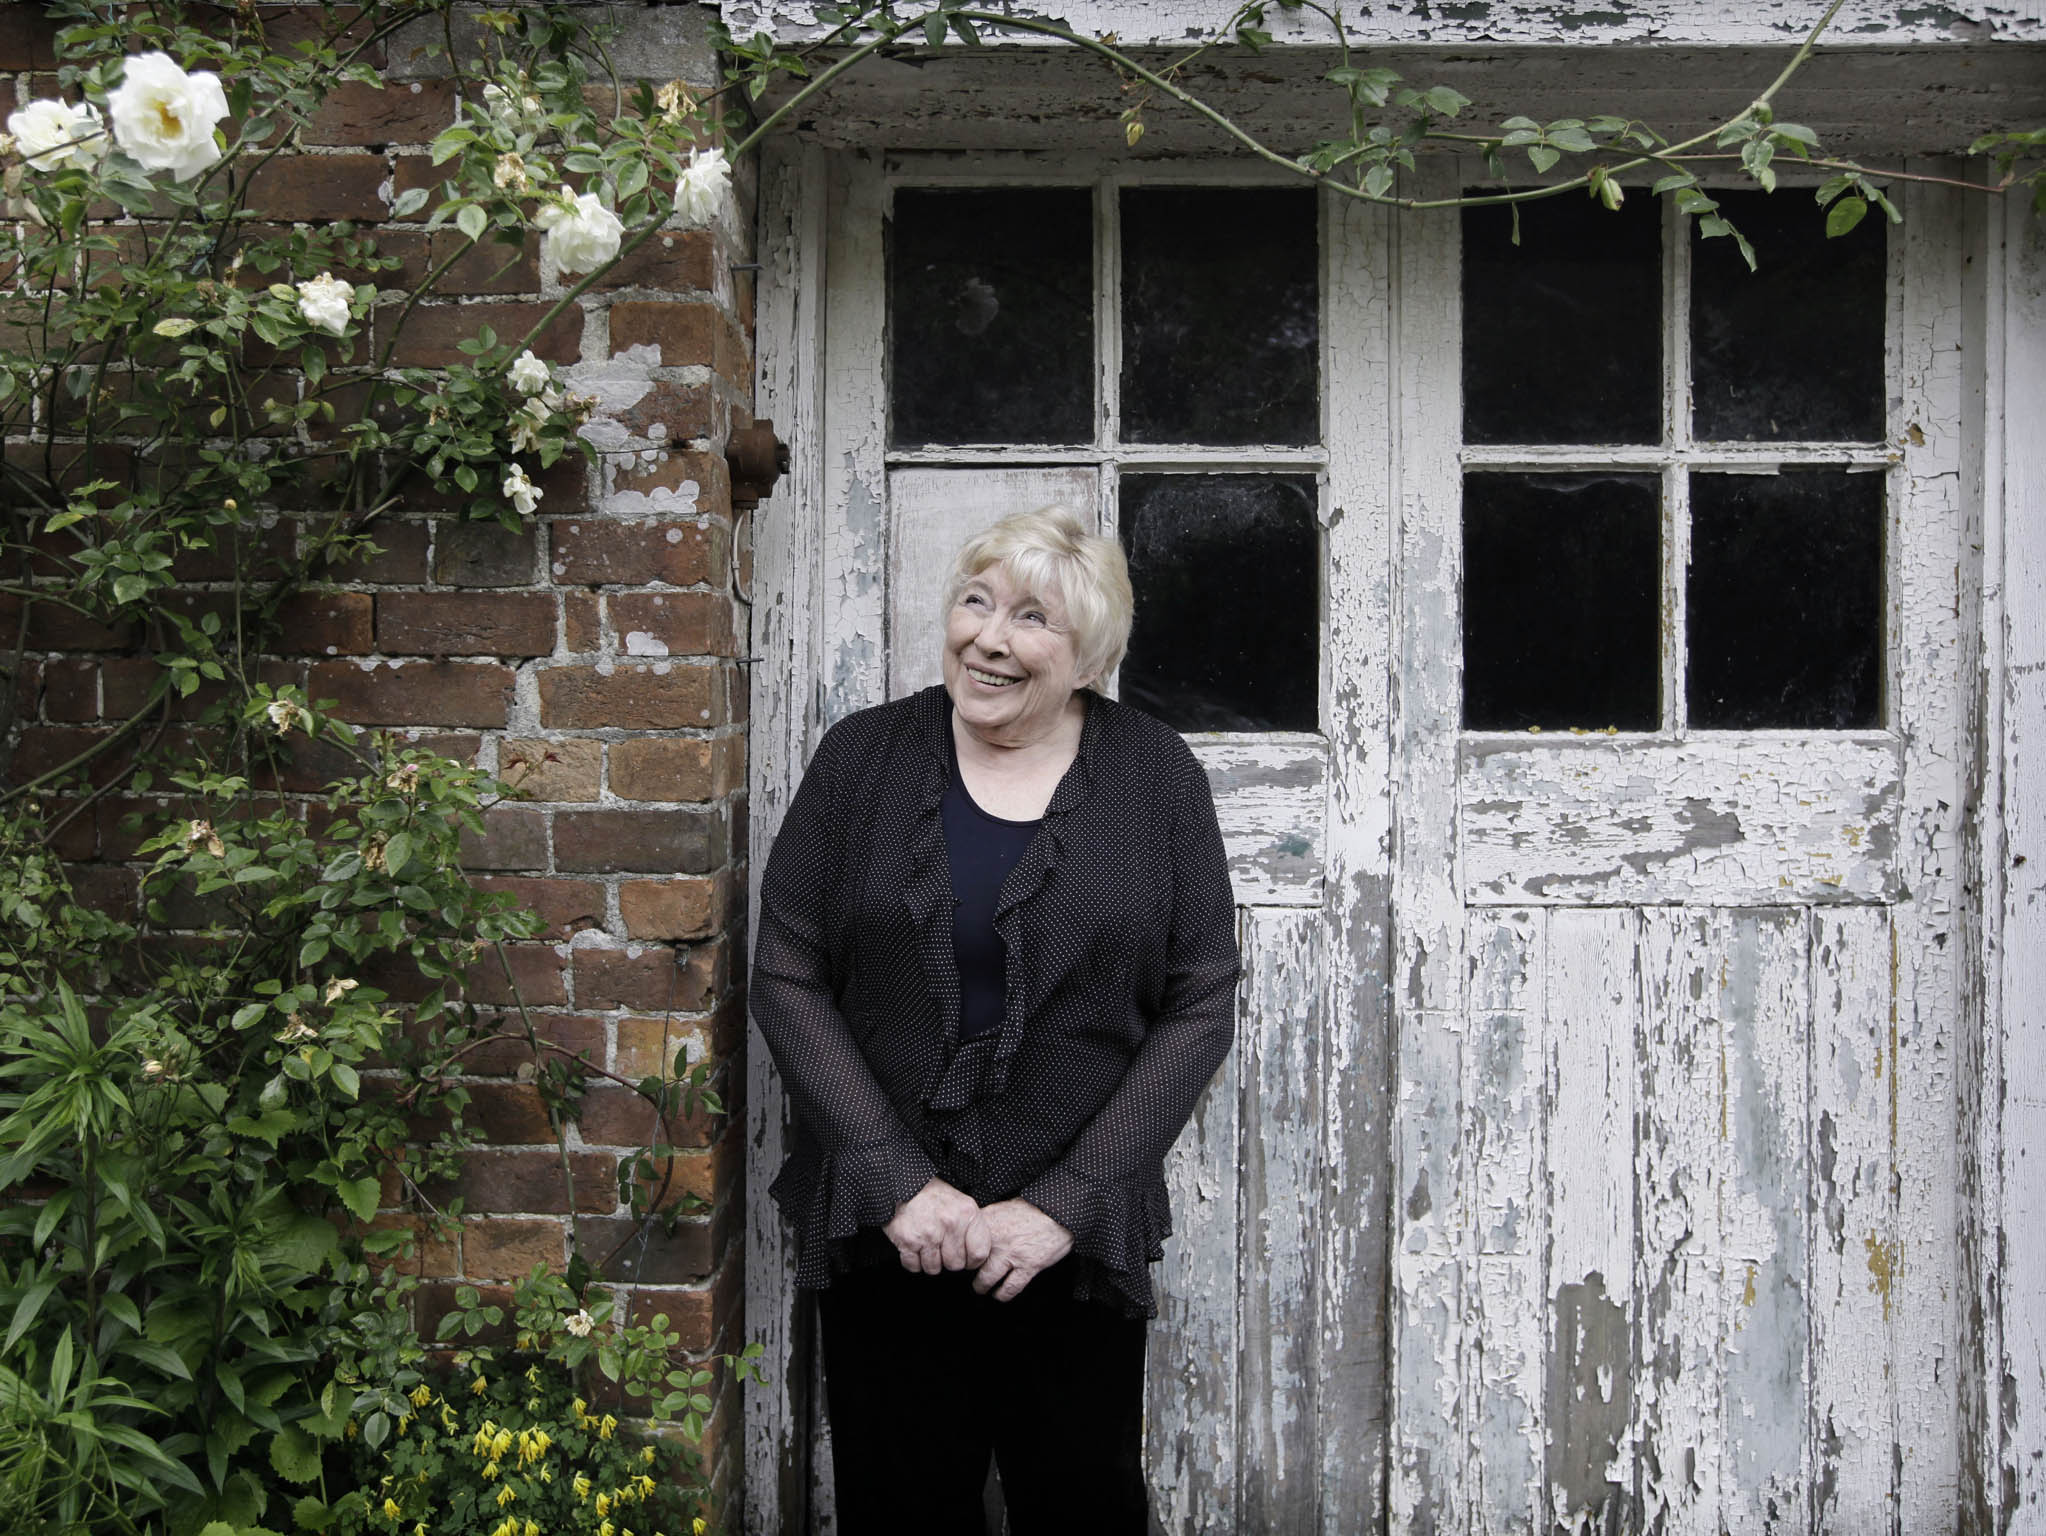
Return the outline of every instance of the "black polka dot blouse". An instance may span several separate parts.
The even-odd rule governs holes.
[[[983,1203],[1021,1195],[1074,1233],[1075,1293],[1154,1315],[1149,1269],[1171,1229],[1162,1162],[1231,1045],[1239,961],[1231,886],[1206,774],[1176,731],[1133,708],[1090,694],[1077,758],[1056,789],[1036,835],[1003,886],[994,921],[1008,953],[1004,1019],[999,1030],[961,1044],[949,869],[940,812],[948,777],[949,696],[938,687],[850,716],[825,733],[765,865],[750,1004],[797,1111],[794,1146],[771,1191],[797,1232],[797,1284],[821,1288],[874,1244],[852,1242],[938,1175]]]

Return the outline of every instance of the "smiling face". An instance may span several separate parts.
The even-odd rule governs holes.
[[[1004,564],[986,568],[966,583],[947,616],[943,660],[943,680],[962,724],[983,740],[997,746],[1022,746],[1050,737],[1075,705],[1074,692],[1092,679],[1078,672],[1076,649],[1058,596],[1031,593],[1014,581]]]

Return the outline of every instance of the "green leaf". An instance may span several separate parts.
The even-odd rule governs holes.
[[[138,600],[149,591],[150,584],[146,576],[139,574],[125,574],[117,577],[113,584],[113,592],[116,602],[127,603]]]
[[[336,1062],[331,1071],[330,1078],[336,1088],[344,1097],[353,1100],[359,1098],[360,1086],[359,1075],[354,1067],[346,1063]]]
[[[380,1194],[379,1182],[374,1176],[338,1183],[337,1193],[348,1211],[360,1221],[368,1222],[376,1216]]]
[[[411,860],[413,849],[413,837],[409,832],[401,831],[391,836],[385,847],[386,873],[395,880]]]
[[[963,17],[954,15],[950,18],[952,28],[963,41],[971,46],[981,46],[981,40],[975,28]]]
[[[462,207],[456,215],[455,221],[459,230],[471,240],[480,240],[487,227],[488,217],[484,209],[479,205],[471,203]]]
[[[10,1353],[14,1346],[31,1325],[45,1302],[55,1289],[57,1281],[55,1276],[31,1286],[16,1307],[15,1314],[4,1342],[0,1342],[0,1354]]]
[[[1544,174],[1556,165],[1561,158],[1561,152],[1546,145],[1531,145],[1528,150],[1529,158],[1537,174]]]
[[[288,1426],[270,1439],[269,1458],[271,1466],[288,1481],[300,1484],[312,1483],[321,1471],[321,1454],[312,1439],[294,1427]]]
[[[425,205],[430,195],[430,190],[422,185],[408,189],[397,198],[393,206],[393,215],[401,219],[415,213]]]
[[[251,1027],[269,1011],[269,1004],[261,1002],[244,1005],[232,1017],[231,1028],[238,1031]]]
[[[945,16],[941,10],[934,10],[925,17],[924,22],[926,44],[934,49],[940,47],[945,43],[948,30]]]
[[[1868,211],[1868,202],[1860,196],[1848,196],[1839,199],[1828,211],[1826,221],[1826,233],[1829,238],[1837,238],[1846,235],[1862,222]]]
[[[87,515],[82,509],[68,508],[51,515],[45,525],[45,532],[54,532],[79,522]]]
[[[1431,109],[1446,116],[1456,116],[1470,104],[1470,99],[1450,87],[1438,85],[1425,92],[1423,99]]]

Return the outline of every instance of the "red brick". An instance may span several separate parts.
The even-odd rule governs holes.
[[[294,4],[258,7],[257,15],[263,26],[264,39],[273,51],[290,51],[298,42],[331,40],[344,53],[359,47],[358,61],[379,67],[387,61],[382,40],[371,42],[374,21],[381,19],[374,14],[366,17],[361,7],[336,6],[331,9]]]
[[[565,975],[568,962],[550,943],[516,943],[503,946],[504,964],[495,952],[487,952],[464,971],[462,985],[464,996],[475,1003],[499,1006],[515,1006],[521,1001],[528,1007],[558,1007],[566,1004]],[[517,986],[516,996],[504,977],[507,962]]]
[[[692,1053],[700,1058],[707,1048],[701,1025],[665,1015],[658,1017],[628,1017],[616,1021],[616,1043],[611,1069],[634,1082],[647,1077],[670,1078],[677,1076],[676,1059]]]
[[[465,1153],[457,1186],[471,1212],[514,1212],[567,1213],[572,1202],[557,1148],[538,1150],[482,1150]],[[568,1153],[575,1211],[607,1213],[616,1208],[615,1158],[607,1153],[578,1150]]]
[[[522,1279],[537,1263],[557,1272],[565,1267],[565,1232],[560,1221],[486,1217],[464,1223],[462,1250],[462,1273],[471,1280],[502,1281]]]
[[[389,143],[422,143],[430,140],[453,122],[455,94],[452,82],[435,80],[377,86],[354,82],[331,84],[302,134],[306,142],[324,145],[379,145]]]
[[[589,802],[599,800],[603,748],[600,742],[582,739],[551,740],[508,738],[499,743],[499,776],[527,799],[552,802]]]
[[[532,525],[509,529],[496,521],[447,519],[436,523],[433,560],[434,580],[442,584],[470,588],[496,588],[531,585],[535,578],[538,543],[537,531]]]
[[[388,654],[463,656],[536,656],[554,651],[556,619],[555,599],[547,594],[406,592],[382,594],[376,610],[376,649]]]
[[[110,730],[90,727],[27,725],[20,728],[8,770],[8,783],[18,785],[58,770],[112,735]],[[95,784],[109,783],[132,752],[119,745],[104,748],[90,761],[66,770],[66,780],[85,775]]]
[[[349,591],[297,593],[286,603],[280,617],[279,648],[286,653],[363,655],[372,649],[375,626],[375,601],[369,594]]]
[[[726,842],[722,817],[712,810],[605,809],[556,812],[554,830],[555,865],[558,870],[609,874],[625,872],[668,873],[676,872],[705,873],[725,863]]]
[[[730,763],[735,754],[728,741],[693,738],[641,738],[613,744],[610,749],[610,788],[618,798],[637,801],[702,802],[720,797],[733,787],[735,776]]]
[[[58,27],[56,21],[39,7],[21,3],[0,6],[0,72],[49,71],[57,68],[54,40]]]
[[[100,667],[96,662],[68,659],[53,659],[41,667],[42,714],[51,722],[89,722],[101,718],[100,689]],[[154,672],[159,670],[153,662],[144,663]]]
[[[595,286],[602,289],[644,288],[667,291],[712,290],[716,281],[716,258],[714,237],[707,231],[665,231],[654,236],[604,274]]]
[[[656,364],[663,366],[705,365],[732,379],[750,364],[743,354],[744,341],[717,306],[707,303],[649,302],[620,301],[610,311],[611,345],[614,356],[638,345],[657,348]]]
[[[465,828],[460,835],[460,859],[465,870],[529,870],[545,868],[547,835],[544,815],[536,810],[517,807],[497,806],[483,812],[483,831],[480,835]]]
[[[588,1015],[536,1013],[530,1015],[541,1046],[540,1062],[564,1054],[601,1067],[605,1051],[605,1027],[602,1020]],[[515,1013],[498,1020],[498,1032],[462,1055],[459,1071],[471,1076],[512,1076],[535,1064],[535,1055],[525,1035],[522,1020]],[[558,1052],[545,1049],[549,1044],[562,1048]]]
[[[425,523],[382,520],[373,525],[367,532],[381,552],[335,563],[328,573],[342,581],[408,585],[426,582],[430,531]]]
[[[603,926],[606,904],[606,885],[597,881],[505,876],[480,876],[470,881],[477,889],[509,895],[541,917],[547,925],[542,937],[549,939],[565,939],[579,931]]]
[[[460,1273],[458,1254],[455,1243],[434,1239],[424,1219],[395,1212],[381,1213],[366,1225],[365,1231],[403,1230],[411,1236],[413,1244],[409,1257],[388,1257],[378,1262],[381,1269],[424,1278],[444,1278]]]
[[[390,173],[381,155],[345,154],[283,155],[271,160],[252,173],[246,202],[268,217],[284,221],[327,223],[338,219],[381,220],[388,212],[381,190]]]
[[[655,666],[615,666],[608,671],[597,667],[569,666],[545,669],[539,673],[541,724],[550,729],[602,728],[647,729],[710,727],[721,723],[723,683],[716,671],[706,667],[666,663]]]
[[[505,723],[514,680],[511,669],[497,664],[438,661],[364,668],[352,662],[320,662],[309,668],[308,689],[314,699],[333,699],[337,712],[353,723],[369,725],[438,725],[501,728]]]
[[[423,304],[413,310],[394,350],[393,361],[399,366],[442,367],[469,360],[458,344],[475,338],[483,326],[492,328],[500,345],[516,345],[545,318],[552,304],[542,302],[489,301],[467,304]],[[552,362],[569,363],[579,358],[583,323],[582,310],[571,304],[529,346],[539,357]]]
[[[733,652],[732,601],[728,595],[711,591],[614,594],[606,600],[611,627],[627,654],[646,654],[645,640],[656,641],[669,656],[729,655]],[[636,648],[627,637],[644,636]]]
[[[651,1324],[656,1317],[666,1317],[677,1348],[693,1352],[708,1350],[715,1336],[714,1293],[710,1288],[659,1288],[635,1286],[630,1293],[627,1322],[636,1325]]]
[[[558,585],[644,585],[657,582],[680,586],[722,582],[727,533],[716,521],[700,527],[694,522],[616,523],[591,519],[554,523],[551,528],[551,572]],[[675,460],[698,456],[672,455]]]
[[[125,649],[132,641],[133,625],[108,626],[49,601],[40,601],[33,604],[27,631],[27,645],[29,649],[57,651],[100,651]],[[11,596],[0,597],[0,630],[10,649],[20,621],[21,599]]]
[[[554,1144],[556,1139],[538,1088],[528,1084],[480,1083],[470,1086],[470,1104],[465,1113],[465,1121],[479,1131],[482,1141],[493,1146],[529,1144]]]
[[[172,575],[180,582],[232,581],[239,572],[244,580],[266,580],[279,575],[294,552],[295,529],[291,522],[280,520],[267,527],[244,525],[212,531],[215,542],[205,548],[180,550],[173,560]]]
[[[595,595],[579,592],[565,592],[563,596],[562,619],[562,643],[565,650],[577,654],[587,654],[595,651],[601,646],[601,620],[599,602]]]
[[[631,434],[656,441],[675,442],[711,436],[715,420],[711,387],[707,384],[685,384],[662,380],[654,382],[648,391],[614,417]]]
[[[710,1221],[685,1220],[669,1235],[658,1220],[636,1222],[630,1217],[611,1217],[581,1224],[585,1249],[603,1262],[602,1273],[606,1279],[633,1284],[685,1284],[707,1277],[713,1270],[715,1249]]]
[[[66,870],[78,904],[119,921],[133,921],[140,910],[137,872],[126,867],[115,865],[82,864]],[[80,816],[80,820],[90,826],[90,817]]]
[[[723,981],[723,944],[705,943],[680,951],[665,945],[632,946],[624,949],[580,949],[575,954],[575,981],[578,1007],[588,1009],[624,1008],[644,1012],[700,1012]]]
[[[711,877],[678,876],[667,880],[625,882],[619,888],[620,912],[627,934],[634,939],[696,939],[711,936],[724,925],[728,899],[728,877],[721,874]]]
[[[724,522],[731,516],[729,465],[719,454],[666,447],[614,451],[603,455],[601,462],[607,488],[605,506],[610,515],[623,519],[644,515],[709,518]],[[709,579],[721,583],[721,575]]]

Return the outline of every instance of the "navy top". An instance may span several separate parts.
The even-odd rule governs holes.
[[[960,984],[959,1038],[963,1041],[996,1032],[1004,1020],[1008,952],[993,922],[1001,889],[1040,826],[1041,819],[1017,821],[994,817],[973,801],[964,781],[949,720],[945,736],[951,773],[941,809],[953,897],[952,940]]]

